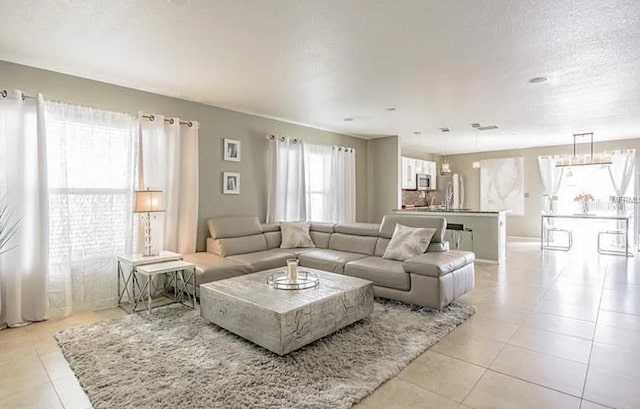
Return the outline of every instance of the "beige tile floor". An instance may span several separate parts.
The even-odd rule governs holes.
[[[509,242],[507,262],[504,266],[477,264],[476,289],[462,299],[477,306],[477,314],[387,382],[356,407],[357,409],[388,408],[483,409],[487,408],[600,409],[605,408],[640,409],[640,257],[630,258],[597,255],[590,242],[569,252],[541,252],[536,241],[513,240]],[[33,324],[22,328],[0,331],[0,409],[25,408],[70,409],[91,407],[89,402],[63,357],[52,336],[59,329],[123,315],[119,309],[77,314],[63,320]]]

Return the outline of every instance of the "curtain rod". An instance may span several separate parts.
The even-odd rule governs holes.
[[[193,127],[193,121],[180,121],[179,123],[182,125],[186,125],[189,127]],[[28,95],[21,93],[22,100],[29,99],[34,99],[37,97]],[[152,121],[156,120],[154,115],[142,115],[142,117],[147,119],[151,121]],[[0,95],[5,99],[8,95],[8,91],[4,88],[0,93]],[[175,122],[173,118],[165,118],[164,121],[169,123],[172,124]]]
[[[182,125],[188,125],[186,126],[191,127],[193,126],[193,122],[191,121],[180,121],[178,122]],[[155,116],[153,115],[144,115],[143,113],[142,117],[151,121],[153,121],[155,120]],[[165,118],[164,121],[169,123],[172,124],[175,122],[173,118]]]
[[[356,151],[355,150],[354,148],[338,146],[339,145],[332,145],[332,149],[337,149],[335,150],[341,151],[343,150],[348,153],[352,153]],[[269,140],[275,140],[276,138],[282,142],[283,142],[287,139],[283,136],[276,137],[278,136],[271,134],[270,134],[265,137]],[[299,142],[302,142],[302,140],[291,138],[291,143],[295,144]]]
[[[275,140],[277,137],[275,135],[271,134],[269,135],[267,135],[266,138],[270,140]],[[301,140],[293,138],[290,139],[293,144],[295,144],[299,142],[303,142]],[[277,138],[282,142],[283,142],[287,139],[283,136],[281,136]]]
[[[37,97],[27,95],[21,92],[22,100],[29,99],[34,99]],[[8,95],[8,91],[5,89],[3,89],[1,93],[0,93],[3,98],[6,98]]]

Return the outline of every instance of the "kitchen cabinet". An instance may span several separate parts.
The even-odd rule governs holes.
[[[408,190],[415,190],[417,185],[416,174],[427,174],[431,176],[431,189],[436,189],[437,166],[436,162],[417,159],[406,157],[401,157],[401,177],[402,179],[401,188]]]
[[[417,160],[412,158],[402,157],[401,160],[401,175],[402,179],[401,188],[408,190],[416,190],[416,176],[417,172],[416,170]]]
[[[424,173],[431,175],[431,189],[436,190],[437,188],[437,183],[436,185],[437,177],[437,163],[433,161],[425,161],[427,165],[426,166],[426,172]]]

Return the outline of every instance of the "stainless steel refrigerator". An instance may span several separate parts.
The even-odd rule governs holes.
[[[440,195],[443,199],[442,204],[451,209],[460,209],[464,208],[464,183],[462,175],[456,173],[452,173],[447,175],[439,175],[438,180],[438,187]]]

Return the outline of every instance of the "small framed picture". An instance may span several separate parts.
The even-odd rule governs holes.
[[[236,195],[240,193],[240,173],[232,172],[223,172],[223,194],[236,194]]]
[[[223,145],[224,153],[224,160],[227,161],[240,162],[241,154],[241,142],[238,140],[224,139],[224,147]]]

